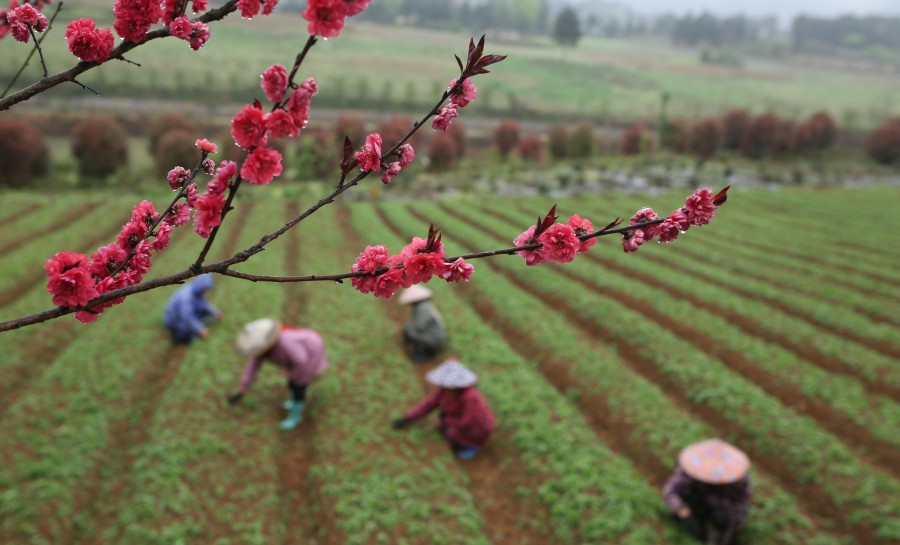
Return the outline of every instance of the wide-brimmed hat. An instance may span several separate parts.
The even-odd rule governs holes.
[[[417,284],[404,290],[399,297],[399,304],[410,304],[422,301],[431,298],[432,294],[431,290]]]
[[[678,459],[680,468],[691,477],[702,482],[710,484],[728,484],[738,481],[747,475],[750,465],[749,459],[743,451],[719,439],[713,438],[689,445],[680,452]]]
[[[236,349],[239,354],[246,357],[253,357],[261,355],[271,349],[277,341],[279,332],[281,325],[278,320],[270,318],[263,318],[246,323],[238,335],[236,341]]]
[[[446,360],[439,366],[427,373],[426,380],[431,383],[444,388],[465,388],[473,386],[477,381],[477,375],[464,365],[456,360]]]

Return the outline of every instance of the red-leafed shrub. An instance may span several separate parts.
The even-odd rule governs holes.
[[[363,145],[367,134],[365,124],[362,118],[358,116],[350,114],[342,114],[336,121],[334,127],[334,139],[343,150],[343,145],[345,136],[349,136],[354,146],[359,147]]]
[[[458,121],[453,123],[452,123],[446,132],[452,136],[457,145],[459,159],[466,155],[467,143],[466,128],[464,124]]]
[[[437,132],[432,139],[428,147],[428,157],[430,162],[430,166],[435,169],[445,169],[455,165],[459,158],[459,151],[457,143],[453,136],[446,132]]]
[[[872,158],[881,163],[889,164],[900,162],[900,117],[888,121],[873,131],[869,137],[866,144],[867,152]]]
[[[407,134],[412,130],[415,122],[412,118],[404,116],[393,116],[380,123],[377,128],[377,132],[381,134],[385,151],[389,150]],[[423,141],[423,131],[417,131],[408,142],[415,148],[421,145]],[[358,147],[365,143],[361,140],[358,144],[355,140],[354,144]]]
[[[495,144],[501,156],[505,159],[516,146],[520,138],[520,128],[518,123],[514,121],[503,121],[495,128],[494,135]]]
[[[558,124],[549,128],[548,135],[548,147],[551,157],[555,159],[562,159],[568,156],[569,136],[568,128],[564,125]]]
[[[814,114],[797,127],[794,136],[795,142],[794,146],[798,151],[817,150],[822,150],[828,148],[834,143],[837,133],[837,127],[832,117],[827,112],[821,111]]]
[[[725,149],[733,150],[737,150],[742,148],[745,133],[752,119],[752,117],[748,111],[743,109],[732,109],[725,114],[722,119],[723,135],[723,145]]]
[[[175,166],[180,166],[192,170],[200,160],[201,154],[195,143],[197,139],[196,133],[183,129],[177,128],[161,134],[157,141],[154,162],[157,174],[165,174]]]
[[[0,177],[0,185],[6,185],[16,187],[28,186],[34,176],[45,175],[49,168],[49,150],[41,133],[31,125],[21,120],[12,118],[0,119]]]
[[[690,148],[690,139],[691,125],[687,120],[679,118],[670,120],[667,124],[666,129],[662,136],[663,140],[660,146],[676,153],[687,153]]]
[[[723,131],[722,122],[717,118],[706,118],[692,126],[690,138],[690,149],[692,154],[703,160],[708,159],[714,156],[722,144],[723,136]]]
[[[98,178],[102,178],[112,174],[127,163],[128,157],[128,136],[123,127],[113,118],[109,116],[93,116],[85,119],[74,126],[70,134],[72,152],[79,165],[79,171],[82,175]]]
[[[620,146],[622,153],[626,155],[636,155],[652,151],[653,147],[653,140],[652,136],[645,126],[639,123],[631,126],[622,135]]]
[[[781,148],[784,137],[783,121],[775,113],[767,113],[755,117],[751,120],[744,134],[744,139],[742,145],[742,152],[750,158],[759,158],[765,156],[772,156]]]
[[[573,158],[589,158],[594,154],[595,150],[594,132],[592,126],[587,123],[583,123],[576,128],[572,133],[569,138],[568,146],[569,150],[569,156]]]
[[[198,134],[198,129],[195,123],[189,118],[182,114],[174,113],[166,113],[153,118],[150,122],[150,126],[148,135],[149,139],[149,150],[151,155],[155,157],[159,140],[168,132],[180,129],[189,133],[196,139],[203,137]],[[232,142],[230,135],[225,142]]]
[[[543,159],[546,145],[539,135],[532,134],[526,136],[519,141],[517,145],[517,151],[519,155],[523,160],[531,162],[539,162]]]

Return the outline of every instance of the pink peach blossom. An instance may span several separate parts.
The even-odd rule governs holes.
[[[458,117],[458,106],[454,104],[450,104],[445,107],[434,117],[432,125],[433,130],[446,131],[454,118]]]
[[[251,19],[258,14],[261,8],[260,0],[238,0],[238,8],[241,12],[241,16],[247,19]]]
[[[100,248],[90,256],[90,272],[92,276],[98,279],[102,279],[107,277],[124,261],[127,256],[127,252],[115,243]]]
[[[569,262],[573,260],[580,246],[581,241],[577,237],[573,228],[568,225],[557,223],[550,227],[538,237],[537,241],[543,244],[542,252],[546,260],[562,263]]]
[[[308,0],[306,10],[301,14],[308,22],[308,31],[310,35],[319,36],[325,38],[329,38],[338,36],[344,25],[344,19],[347,13],[347,7],[344,0]]]
[[[180,189],[190,178],[190,171],[184,167],[176,166],[167,173],[167,180],[172,191]]]
[[[533,266],[545,262],[547,260],[542,251],[543,248],[539,248],[534,250],[521,250],[516,252],[516,254],[524,258],[527,266]],[[513,242],[515,246],[524,246],[534,242],[532,238],[535,230],[535,226],[531,226],[525,231],[517,237],[515,238]]]
[[[637,211],[631,219],[630,221],[630,225],[635,225],[643,222],[657,220],[659,217],[652,208],[646,207]],[[650,241],[659,233],[659,224],[653,224],[642,228],[644,235],[644,241]]]
[[[439,275],[445,280],[450,283],[457,283],[460,281],[468,282],[470,279],[474,271],[474,266],[468,263],[462,258],[458,258],[452,263],[444,263],[442,271]]]
[[[391,298],[402,285],[404,273],[402,269],[391,269],[380,275],[376,279],[374,288],[372,291],[376,297],[387,298]]]
[[[459,89],[455,93],[451,92],[450,95],[450,102],[461,108],[466,106],[476,98],[476,89],[471,78],[466,78]],[[459,78],[455,78],[449,83],[448,91],[452,90]]]
[[[386,185],[392,181],[392,178],[399,174],[401,170],[401,164],[398,162],[393,162],[386,168],[382,174],[382,183]]]
[[[53,296],[52,301],[54,305],[69,307],[76,307],[87,303],[98,296],[93,279],[91,275],[87,256],[73,252],[60,252],[49,258],[45,265],[45,269],[48,275],[47,291]]]
[[[422,283],[427,283],[433,275],[442,273],[444,264],[443,258],[437,254],[431,253],[421,253],[407,259],[404,263],[404,273],[405,279],[410,285]]]
[[[282,100],[287,89],[288,83],[288,76],[286,68],[279,64],[273,64],[261,74],[262,81],[261,86],[268,99],[273,102],[278,102]]]
[[[357,161],[359,168],[365,171],[370,171],[381,172],[382,136],[378,133],[370,133],[366,139],[366,143],[360,151],[355,153],[355,157]]]
[[[300,129],[295,123],[293,118],[290,113],[282,109],[276,109],[268,115],[266,125],[269,131],[270,135],[274,138],[288,137],[293,138],[297,137],[300,133]]]
[[[195,232],[203,238],[207,238],[213,229],[221,224],[221,214],[225,205],[225,199],[223,195],[219,194],[212,194],[208,192],[200,197],[194,209]]]
[[[401,167],[405,168],[410,165],[413,161],[415,157],[415,151],[412,146],[408,143],[404,143],[398,150],[399,157],[398,161]]]
[[[640,229],[634,229],[623,234],[622,242],[623,248],[626,253],[631,252],[636,252],[639,246],[643,244],[644,240],[644,232]]]
[[[577,214],[574,214],[568,219],[567,224],[574,229],[575,235],[579,237],[585,235],[593,233],[593,227],[591,223],[588,219],[584,218]],[[586,253],[589,249],[597,243],[597,238],[596,237],[585,240],[580,240],[580,244],[577,253]]]
[[[205,153],[210,154],[217,154],[217,145],[211,142],[206,139],[198,139],[195,143],[196,147]]]
[[[250,150],[256,147],[260,147],[265,146],[267,142],[266,131],[267,130],[266,121],[267,115],[259,108],[251,105],[247,105],[232,118],[231,131],[235,143],[246,150]]]
[[[277,150],[266,148],[258,148],[249,154],[240,171],[241,177],[256,185],[266,185],[270,183],[274,177],[279,176],[283,171],[281,154]]]
[[[686,200],[684,208],[687,210],[689,219],[692,225],[706,225],[712,220],[716,213],[717,208],[713,201],[714,195],[711,189],[707,188],[702,188],[697,190],[690,196]]]
[[[191,48],[195,51],[199,50],[204,45],[208,42],[211,36],[211,33],[207,25],[201,22],[194,22],[192,25],[192,31],[189,43]]]
[[[169,29],[172,36],[182,40],[189,41],[193,29],[190,21],[186,16],[182,16],[174,19],[169,25]]]

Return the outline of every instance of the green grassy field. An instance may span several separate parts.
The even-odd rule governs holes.
[[[388,423],[428,390],[423,367],[406,362],[397,335],[408,313],[396,303],[356,293],[348,283],[258,284],[218,276],[211,300],[226,313],[205,338],[188,347],[172,347],[159,319],[171,286],[133,296],[89,326],[64,318],[0,335],[0,436],[0,543],[191,544],[501,543],[686,544],[690,541],[670,526],[658,493],[683,445],[706,437],[721,436],[749,452],[755,494],[744,536],[747,543],[839,545],[896,543],[900,502],[897,427],[900,422],[900,338],[894,237],[900,193],[896,187],[874,185],[861,188],[796,188],[767,191],[736,187],[710,226],[693,228],[672,244],[645,244],[637,254],[624,254],[616,237],[607,238],[571,264],[527,267],[515,255],[480,260],[468,285],[429,284],[451,332],[446,355],[457,356],[480,373],[480,388],[498,415],[499,428],[480,458],[457,462],[428,423],[398,434]],[[365,245],[382,243],[395,252],[433,223],[442,229],[448,255],[504,247],[556,201],[561,216],[579,212],[599,225],[649,204],[663,214],[682,203],[684,189],[655,195],[585,194],[569,198],[476,196],[338,203],[322,210],[239,269],[254,274],[308,274],[345,272]],[[59,249],[87,252],[112,239],[132,199],[93,191],[52,196],[10,191],[0,203],[3,279],[0,283],[0,319],[6,320],[50,307],[41,263]],[[304,423],[288,434],[277,427],[286,390],[275,368],[265,368],[243,404],[231,408],[225,402],[244,364],[232,352],[233,335],[245,321],[267,314],[318,329],[325,336],[331,368],[310,389]],[[224,257],[255,242],[315,201],[300,190],[275,186],[249,191],[228,217],[213,258]],[[155,262],[151,277],[178,271],[191,262],[203,241],[182,229]]]
[[[867,128],[900,111],[896,90],[900,76],[846,72],[806,66],[801,63],[750,60],[740,69],[700,64],[697,51],[671,48],[661,43],[602,39],[588,36],[573,50],[561,50],[547,38],[534,38],[515,43],[488,43],[487,52],[510,55],[491,75],[476,79],[481,98],[473,107],[507,113],[512,99],[543,118],[583,116],[616,121],[655,120],[661,91],[671,92],[670,115],[692,118],[719,113],[729,107],[745,107],[757,112],[773,110],[792,118],[823,108],[839,119]],[[294,13],[245,21],[234,15],[212,27],[212,40],[198,52],[192,52],[186,43],[175,39],[158,40],[129,54],[141,67],[114,61],[81,77],[85,83],[110,96],[162,96],[213,103],[262,96],[257,87],[259,73],[273,63],[289,64],[305,39],[305,21]],[[383,96],[397,107],[422,106],[433,101],[457,71],[452,55],[464,55],[470,32],[380,26],[350,21],[338,38],[318,43],[302,72],[317,78],[321,91],[318,101],[331,106],[377,107]],[[111,24],[111,8],[94,0],[66,3],[53,32],[61,34],[67,21],[88,15],[103,24]],[[0,72],[7,80],[27,54],[27,47],[7,41],[0,56]],[[44,50],[52,73],[74,65],[74,59],[57,40],[49,40]],[[48,96],[88,96],[72,84],[49,92]],[[39,78],[39,64],[33,61],[20,84]]]

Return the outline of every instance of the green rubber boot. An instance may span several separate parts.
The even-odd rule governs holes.
[[[279,427],[283,430],[291,430],[297,427],[302,420],[302,414],[305,404],[302,402],[292,403],[288,417],[280,422]]]

